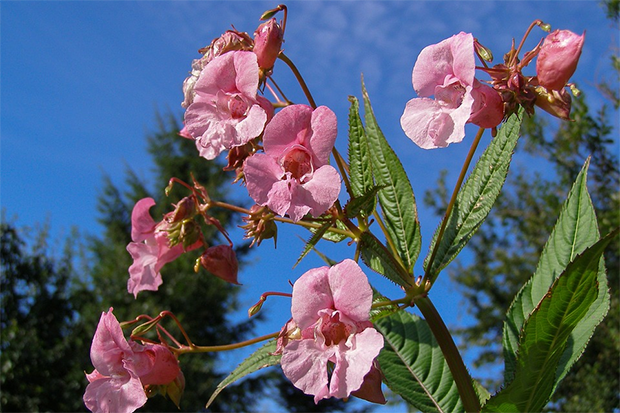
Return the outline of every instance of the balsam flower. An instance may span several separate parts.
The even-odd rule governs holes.
[[[264,154],[256,154],[245,160],[244,171],[249,194],[259,205],[267,206],[281,216],[287,214],[295,221],[299,221],[307,212],[316,217],[328,210],[338,198],[341,186],[339,173],[327,163],[337,135],[337,120],[335,115],[329,108],[322,106],[314,110],[307,105],[292,105],[285,108],[275,115],[265,129],[263,138]]]
[[[273,114],[273,107],[267,99],[257,95],[259,79],[259,69],[256,55],[249,51],[231,51],[215,58],[204,67],[192,89],[193,99],[185,114],[185,126],[182,132],[182,136],[194,138],[201,156],[209,160],[218,156],[221,152],[247,143],[261,134],[267,122]]]
[[[163,282],[160,271],[165,264],[173,261],[185,252],[182,242],[171,247],[168,235],[168,229],[169,223],[164,220],[157,224],[149,213],[150,208],[156,204],[152,198],[144,198],[137,202],[132,211],[132,242],[128,244],[127,249],[134,261],[129,268],[130,277],[127,284],[128,291],[136,297],[140,291],[147,290],[156,291]],[[191,250],[201,245],[200,241],[186,249]]]
[[[300,331],[300,338],[283,341],[281,365],[284,373],[296,387],[308,394],[314,395],[315,403],[328,397],[345,398],[362,387],[365,378],[374,367],[373,363],[384,344],[382,335],[375,330],[369,320],[369,313],[372,302],[372,290],[365,275],[357,263],[348,259],[331,267],[323,267],[311,270],[302,275],[294,284],[292,298],[292,313],[293,321]],[[327,365],[333,362],[333,370],[330,378]]]
[[[154,385],[166,385],[175,381],[182,374],[177,360],[166,346],[149,344],[144,346],[134,342],[130,343],[125,339],[118,321],[110,308],[108,312],[102,313],[91,346],[90,356],[95,369],[92,373],[86,375],[89,382],[83,398],[86,407],[93,412],[109,413],[130,413],[143,406],[147,400],[147,396],[143,386]]]
[[[483,127],[495,127],[503,119],[503,106],[499,94],[487,85],[482,84],[475,79],[474,37],[470,34],[462,32],[437,44],[428,46],[422,50],[414,66],[412,77],[413,88],[420,97],[408,101],[401,119],[401,125],[406,135],[419,146],[425,149],[443,147],[462,141],[465,135],[464,125],[469,121]]]

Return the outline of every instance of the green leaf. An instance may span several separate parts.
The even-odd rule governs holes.
[[[377,238],[372,233],[366,232],[362,232],[358,246],[360,250],[362,260],[368,267],[397,284],[404,287],[410,287],[412,284],[408,280],[412,278],[409,274],[403,272],[403,268],[395,259],[395,258]]]
[[[300,256],[297,260],[293,267],[294,269],[301,261],[315,246],[321,239],[323,236],[331,226],[331,222],[326,222],[319,228],[315,231],[311,237],[307,242]]]
[[[348,201],[344,208],[345,215],[349,218],[354,218],[359,215],[367,216],[371,214],[374,209],[377,193],[384,187],[372,187],[369,191],[363,194],[358,197],[352,197],[349,202]]]
[[[589,159],[584,165],[567,197],[553,230],[541,254],[537,268],[533,276],[520,290],[508,311],[503,333],[503,341],[505,361],[505,383],[513,380],[520,337],[522,329],[530,314],[547,293],[549,287],[573,259],[576,255],[595,243],[599,238],[596,216],[586,185]],[[598,297],[590,308],[587,316],[578,323],[570,338],[571,344],[566,348],[556,375],[556,384],[564,377],[574,362],[579,358],[598,324],[602,321],[609,308],[609,294],[604,266],[602,261],[597,278],[598,284]]]
[[[421,248],[421,238],[415,199],[411,184],[399,159],[389,145],[378,125],[373,112],[368,94],[362,80],[362,89],[364,104],[366,128],[366,140],[368,144],[374,178],[376,185],[385,187],[378,194],[388,236],[392,239],[408,273],[412,273]]]
[[[350,196],[353,198],[359,197],[369,192],[374,186],[370,152],[363,125],[359,113],[359,103],[356,97],[348,96],[351,103],[349,114],[349,146],[348,150],[349,160],[349,172],[350,176],[351,192]],[[365,210],[366,213],[371,214],[375,207],[374,202],[369,209]]]
[[[428,268],[431,255],[436,243],[439,231],[435,232],[428,255],[425,260],[424,266],[426,273],[430,275],[430,279],[434,282],[439,272],[451,262],[464,247],[486,218],[497,198],[504,184],[514,150],[518,140],[523,110],[509,118],[500,129],[478,161],[458,194],[436,254],[431,268]]]
[[[462,406],[456,384],[442,353],[426,321],[419,317],[403,310],[388,317],[382,318],[375,323],[377,330],[383,334],[385,342],[384,348],[378,356],[378,361],[380,368],[384,375],[387,386],[393,391],[399,394],[408,403],[423,412],[451,412],[462,411]]]
[[[482,411],[521,411],[525,412],[541,411],[551,397],[556,384],[556,370],[569,341],[570,335],[582,319],[586,317],[591,306],[598,298],[598,286],[597,279],[603,252],[609,243],[618,233],[619,229],[587,248],[572,261],[553,283],[544,297],[527,320],[520,338],[514,378],[510,384],[490,399]]]
[[[386,317],[400,310],[396,304],[387,304],[375,308],[371,308],[369,316],[370,321],[374,323],[381,318]],[[373,287],[373,306],[376,304],[389,302],[390,300],[381,294]]]
[[[280,363],[281,355],[272,355],[271,353],[276,352],[276,340],[274,339],[264,344],[245,360],[218,385],[215,391],[208,401],[205,407],[206,409],[212,403],[220,392],[229,385],[254,372],[266,367],[276,365]]]

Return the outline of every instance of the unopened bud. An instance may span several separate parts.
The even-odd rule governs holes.
[[[263,71],[268,71],[272,69],[279,54],[283,40],[283,33],[282,29],[274,17],[260,25],[254,33],[254,52],[257,56],[258,64]]]
[[[544,31],[549,33],[551,30],[551,25],[547,23],[540,21],[538,24],[539,27]]]
[[[168,222],[172,223],[181,222],[185,220],[190,219],[194,217],[196,213],[196,209],[195,200],[193,196],[185,197],[176,204],[173,212],[167,215]]]
[[[250,318],[258,313],[262,308],[263,304],[265,300],[261,297],[261,300],[257,303],[248,309],[248,314],[249,318]]]
[[[559,90],[564,88],[575,71],[581,54],[585,38],[585,32],[580,36],[568,30],[556,30],[548,35],[545,39],[542,45],[537,59],[536,70],[539,84],[549,90]]]
[[[200,258],[200,264],[208,271],[217,277],[233,284],[239,284],[237,280],[238,272],[238,262],[234,251],[232,247],[227,245],[220,245],[218,246],[210,247],[204,252]]]
[[[480,57],[480,58],[484,60],[484,61],[491,62],[493,61],[493,55],[490,49],[480,44],[477,39],[474,39],[474,42],[475,50]]]

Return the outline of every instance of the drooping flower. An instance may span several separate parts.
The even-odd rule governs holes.
[[[156,291],[163,281],[159,270],[166,264],[173,261],[185,252],[183,242],[171,246],[168,236],[170,224],[164,219],[160,223],[156,223],[149,213],[150,208],[156,204],[152,198],[145,198],[138,201],[132,210],[132,242],[128,244],[127,249],[134,261],[129,269],[128,291],[136,297],[140,291],[147,290]],[[185,249],[190,250],[199,247],[202,243],[198,241]]]
[[[546,37],[539,51],[536,64],[536,71],[539,84],[549,90],[554,90],[558,91],[564,88],[575,71],[581,54],[586,34],[578,35],[568,30],[555,30]]]
[[[174,381],[182,374],[177,360],[166,346],[149,344],[144,346],[134,342],[130,344],[124,337],[119,323],[110,308],[108,312],[103,312],[92,341],[90,356],[95,369],[92,373],[86,375],[89,382],[83,398],[86,407],[93,412],[110,413],[132,412],[144,405],[148,399],[143,386],[152,385],[166,385]]]
[[[372,290],[365,275],[355,261],[347,259],[331,267],[323,267],[310,270],[300,277],[293,286],[292,307],[293,321],[300,331],[300,338],[286,340],[283,345],[281,364],[284,373],[296,387],[308,394],[314,395],[315,403],[328,397],[345,398],[362,387],[365,377],[374,368],[373,363],[384,344],[382,335],[374,329],[368,317],[372,302]],[[330,377],[328,373],[328,363],[333,363],[333,370]],[[287,322],[287,328],[291,330],[291,325]]]
[[[193,88],[193,100],[185,114],[185,125],[182,136],[191,136],[196,142],[200,155],[209,160],[214,159],[222,152],[236,146],[244,145],[261,134],[267,122],[273,114],[273,107],[267,99],[257,95],[259,79],[259,71],[256,54],[248,51],[231,51],[215,58],[202,70]]]
[[[425,149],[445,147],[452,143],[461,142],[465,135],[464,127],[468,121],[483,127],[496,127],[503,119],[503,106],[499,94],[488,86],[479,83],[475,78],[474,37],[470,34],[462,32],[437,44],[428,46],[422,50],[414,66],[412,77],[413,87],[419,97],[408,102],[401,118],[401,125],[406,135],[419,146]]]
[[[266,127],[263,138],[264,154],[256,154],[245,160],[244,171],[249,195],[260,205],[267,206],[279,215],[287,214],[295,221],[299,221],[307,212],[316,217],[328,210],[337,199],[340,191],[340,177],[337,171],[327,163],[337,135],[337,122],[335,114],[328,107],[322,106],[314,110],[307,105],[292,105],[281,110]]]

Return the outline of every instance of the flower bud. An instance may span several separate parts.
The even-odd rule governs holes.
[[[570,113],[572,100],[570,94],[564,88],[558,91],[554,90],[548,91],[541,87],[536,88],[537,98],[534,104],[552,115],[564,120],[570,120]]]
[[[166,215],[168,222],[173,223],[181,222],[187,219],[190,219],[194,217],[196,213],[196,205],[194,201],[196,199],[193,197],[183,197],[175,206],[174,211]]]
[[[280,26],[277,22],[275,18],[271,18],[271,19],[260,25],[254,33],[254,51],[257,56],[259,66],[265,73],[272,69],[280,51],[283,40],[283,32]]]
[[[200,258],[201,265],[215,276],[233,284],[239,284],[237,280],[238,270],[238,262],[234,250],[229,245],[218,245],[220,246],[209,247]]]
[[[545,38],[539,53],[536,66],[537,76],[539,84],[549,90],[559,90],[565,87],[571,76],[575,72],[582,49],[585,37],[585,32],[580,36],[568,30],[556,30]]]

